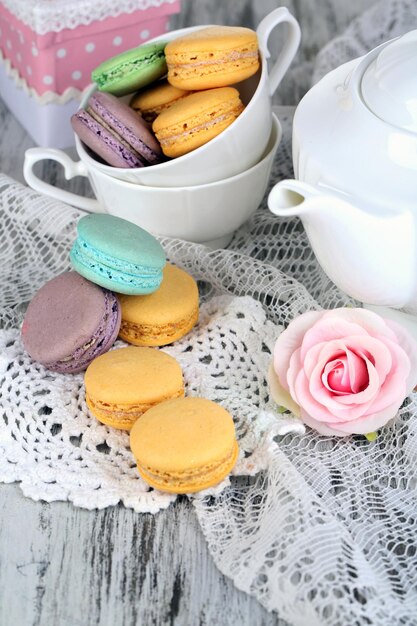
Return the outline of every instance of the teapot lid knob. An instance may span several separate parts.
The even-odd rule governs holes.
[[[417,30],[413,30],[387,44],[369,65],[363,75],[361,83],[362,96],[367,106],[376,115],[386,122],[405,130],[417,132]]]

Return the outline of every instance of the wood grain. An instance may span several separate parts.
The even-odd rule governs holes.
[[[37,503],[23,496],[17,486],[1,485],[2,513],[0,520],[0,625],[90,626],[147,625],[172,624],[193,626],[215,624],[243,624],[273,626],[286,626],[275,615],[269,614],[250,596],[237,590],[230,580],[220,574],[213,563],[196,520],[193,508],[185,497],[170,508],[156,515],[138,514],[121,506],[93,512],[83,510],[63,502]]]

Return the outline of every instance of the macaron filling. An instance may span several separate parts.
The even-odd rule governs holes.
[[[125,149],[129,151],[133,158],[135,165],[139,167],[147,164],[147,160],[137,151],[119,134],[107,123],[95,113],[91,107],[87,107],[87,112],[97,123],[97,128],[103,127],[107,133],[103,133],[100,128],[99,132],[101,137],[109,146],[121,144]],[[126,153],[123,149],[123,157],[125,158]],[[112,136],[116,141],[117,143],[111,140]]]
[[[161,152],[154,137],[152,137],[154,149],[141,137],[139,137],[139,131],[136,132],[117,118],[113,113],[96,98],[93,96],[88,102],[87,112],[112,135],[136,157],[140,164],[155,164],[161,162]],[[147,133],[149,135],[150,131],[144,127],[143,134]]]
[[[107,148],[118,160],[111,164],[117,167],[124,167],[131,168],[145,166],[145,161],[115,138],[114,134],[109,132],[102,124],[97,122],[86,110],[79,110],[72,118],[72,123],[75,131],[83,142],[97,155],[101,157],[105,162],[110,162],[110,158],[106,150]]]
[[[235,440],[231,449],[228,455],[219,461],[206,465],[181,471],[175,470],[163,472],[151,467],[143,465],[138,461],[137,465],[140,475],[151,485],[161,490],[172,491],[179,493],[188,493],[203,489],[219,482],[228,475],[236,462],[239,450],[237,442]]]
[[[132,57],[124,59],[120,59],[119,63],[112,66],[109,65],[108,69],[104,69],[102,66],[92,73],[92,78],[101,90],[111,89],[112,85],[117,84],[118,82],[127,78],[133,74],[137,74],[143,67],[143,65],[151,65],[165,60],[164,50],[157,50],[157,49],[146,54],[143,54],[139,57]]]
[[[164,148],[168,147],[172,143],[185,138],[194,134],[208,129],[224,122],[232,123],[244,109],[243,104],[241,107],[237,108],[233,111],[220,115],[215,118],[203,123],[194,125],[192,120],[187,124],[184,125],[185,127],[182,132],[178,132],[177,134],[171,134],[165,137],[162,134],[163,131],[159,131],[158,135],[161,145]],[[169,129],[166,129],[167,134]]]
[[[87,391],[86,397],[86,401],[93,414],[110,425],[115,421],[120,425],[128,426],[133,424],[141,415],[167,398],[157,398],[153,401],[149,401],[145,403],[138,402],[134,404],[127,405],[119,404],[110,404],[107,402],[102,402],[98,399],[94,399]],[[183,388],[179,388],[175,393],[169,395],[169,399],[184,397],[184,392]]]
[[[150,290],[158,288],[162,280],[162,272],[163,266],[153,267],[136,264],[110,256],[92,247],[84,240],[79,235],[72,248],[70,254],[70,258],[78,264],[115,283],[128,286],[139,286]]]
[[[190,315],[176,322],[168,323],[160,325],[143,323],[136,323],[126,320],[122,320],[119,333],[120,338],[130,341],[157,341],[162,337],[166,340],[165,343],[169,343],[170,338],[175,339],[177,335],[182,333],[185,329],[191,329],[198,319],[199,311],[198,306]]]
[[[213,59],[190,62],[191,61],[183,62],[174,62],[170,63],[170,67],[172,70],[179,69],[192,69],[202,67],[213,66],[213,71],[223,71],[223,67],[218,67],[223,64],[232,63],[236,61],[249,60],[252,65],[253,60],[258,60],[258,49],[250,52],[239,52],[235,50],[227,54],[222,55],[220,58],[213,61]]]
[[[96,331],[88,341],[75,349],[73,353],[67,357],[51,363],[46,363],[45,366],[58,372],[63,373],[74,373],[82,371],[90,364],[93,359],[110,349],[117,337],[119,331],[121,318],[121,308],[117,297],[111,292],[103,289],[105,301],[104,312]]]

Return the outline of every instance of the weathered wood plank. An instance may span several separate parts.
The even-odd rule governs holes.
[[[65,503],[38,503],[24,497],[16,485],[1,485],[2,513],[0,520],[0,624],[26,626],[101,626],[174,624],[178,625],[241,624],[276,626],[281,622],[262,608],[255,599],[237,590],[230,581],[218,572],[209,554],[192,507],[186,498],[156,515],[139,515],[123,507],[111,507],[102,511],[89,512]]]

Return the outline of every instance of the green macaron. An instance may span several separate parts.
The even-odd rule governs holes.
[[[136,91],[146,86],[166,74],[167,68],[164,51],[167,42],[160,42],[156,43],[148,43],[122,53],[105,61],[93,70],[91,77],[101,91],[109,92],[117,96],[122,96]]]

